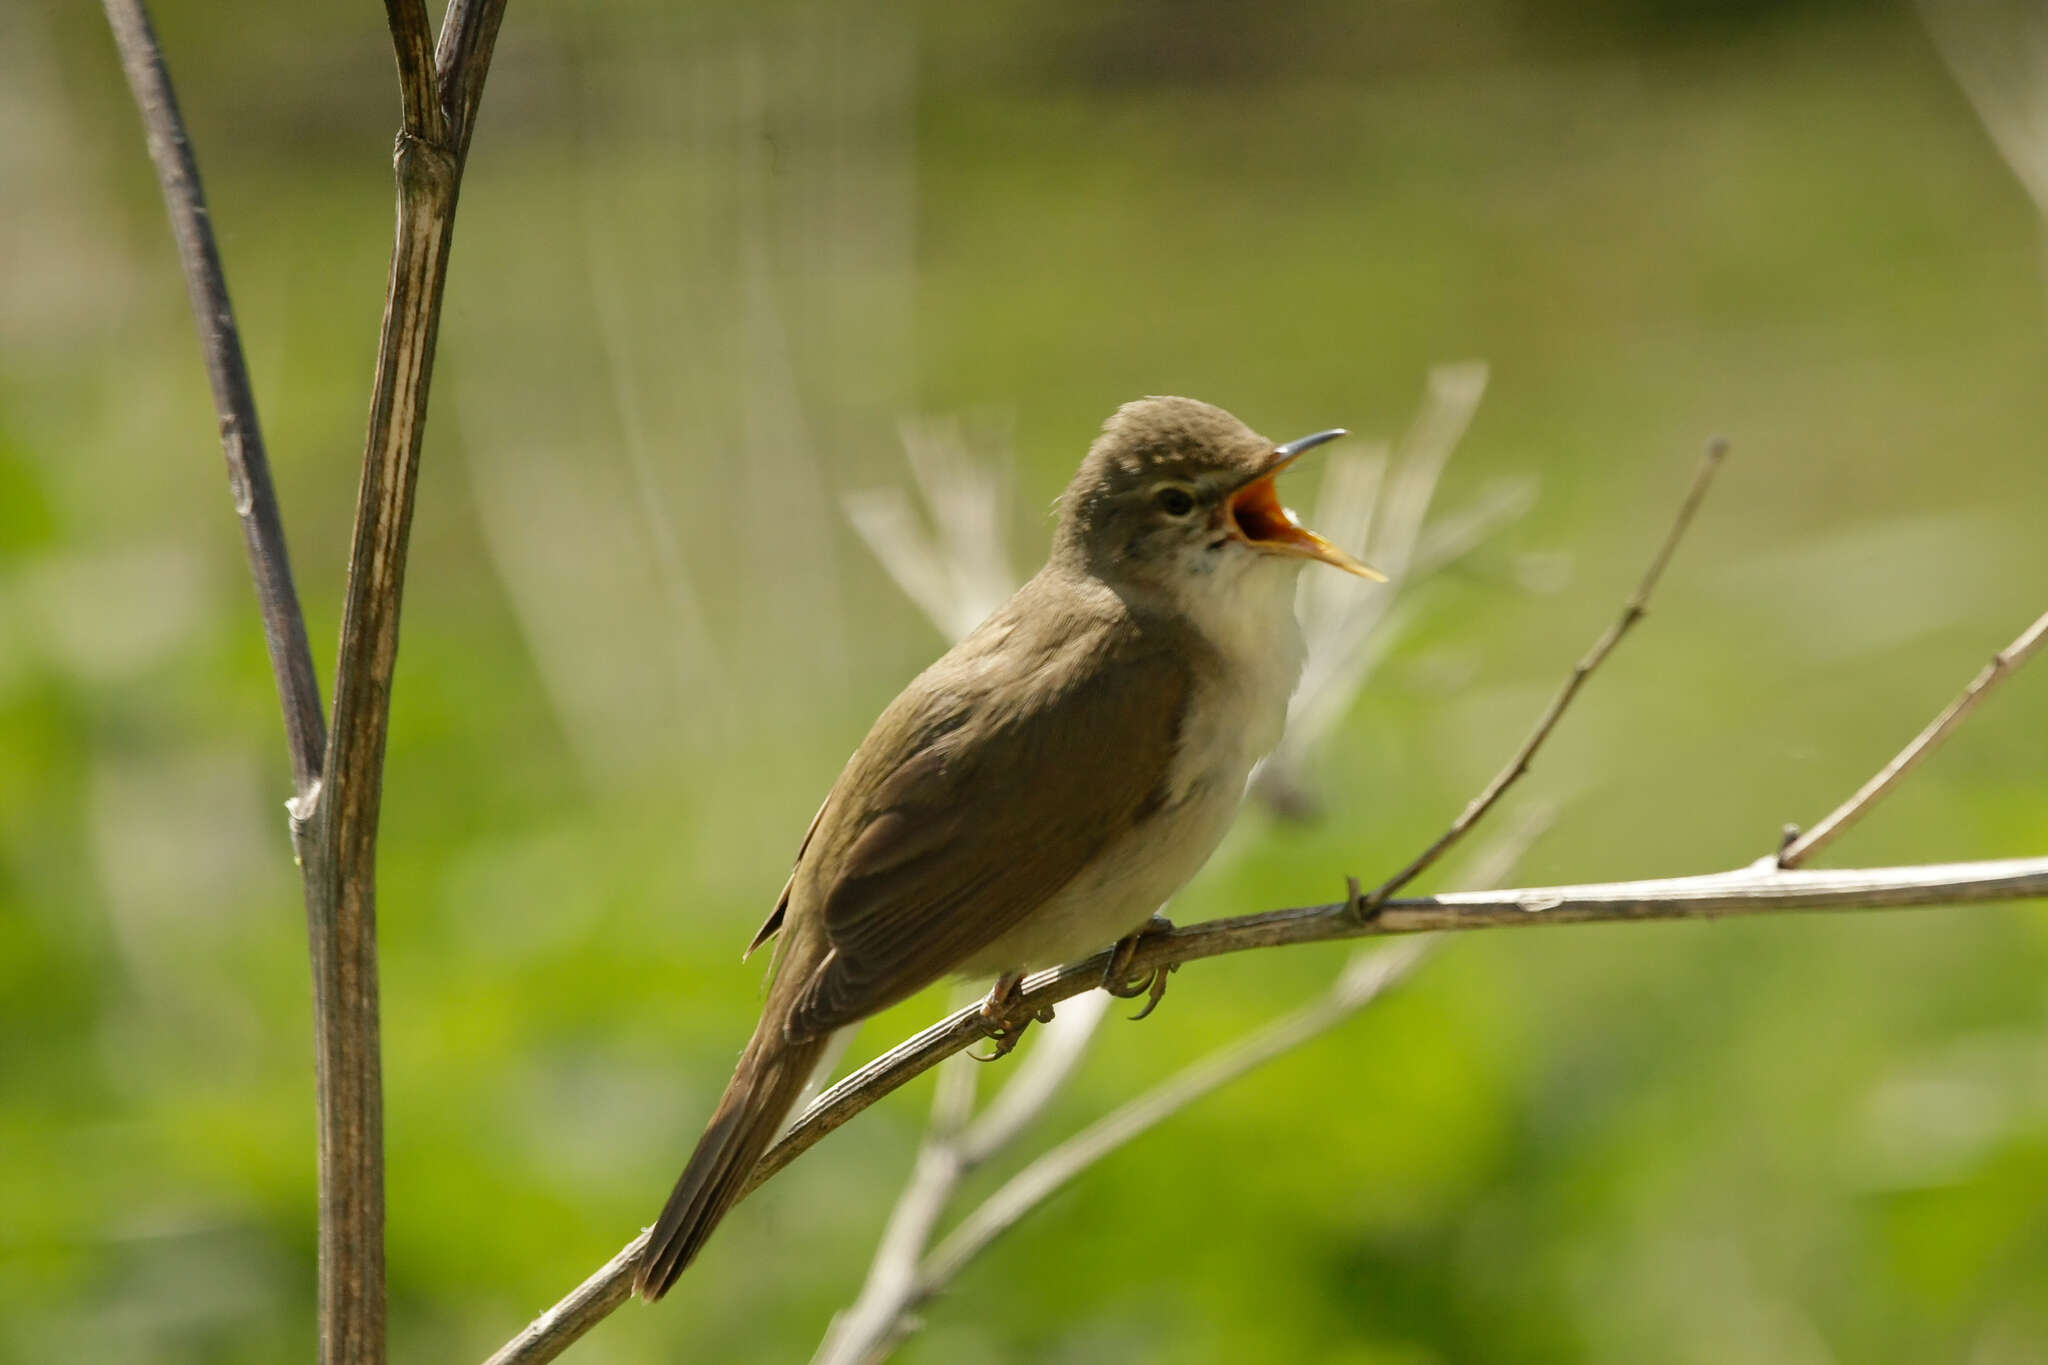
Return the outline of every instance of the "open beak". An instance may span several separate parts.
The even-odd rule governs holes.
[[[1278,474],[1309,450],[1346,434],[1344,429],[1332,429],[1298,439],[1276,448],[1268,462],[1229,498],[1229,512],[1232,536],[1263,552],[1313,559],[1374,581],[1386,581],[1385,576],[1298,523],[1291,512],[1280,502],[1274,481]]]

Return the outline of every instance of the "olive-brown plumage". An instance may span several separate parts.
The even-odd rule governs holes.
[[[909,684],[876,721],[820,808],[780,900],[755,944],[780,933],[775,972],[757,1029],[651,1236],[637,1275],[639,1293],[657,1299],[693,1259],[788,1116],[833,1034],[948,975],[1007,976],[1093,951],[1137,930],[1206,858],[1229,825],[1251,765],[1276,742],[1302,649],[1290,606],[1295,569],[1309,557],[1370,573],[1293,522],[1272,495],[1271,476],[1316,438],[1278,449],[1220,409],[1180,397],[1129,403],[1110,419],[1065,494],[1048,564],[976,630]]]

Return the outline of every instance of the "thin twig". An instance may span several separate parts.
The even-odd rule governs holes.
[[[142,0],[104,0],[104,6],[142,122],[178,247],[215,404],[234,505],[241,523],[271,663],[282,705],[297,803],[307,803],[319,783],[327,732],[302,609],[293,582],[281,516],[240,339],[196,163],[161,48]]]
[[[1639,583],[1618,617],[1579,661],[1518,752],[1439,837],[1404,868],[1362,899],[1357,909],[1368,914],[1388,903],[1388,898],[1433,865],[1470,830],[1529,769],[1533,758],[1590,676],[1646,613],[1648,601],[1692,520],[1725,456],[1726,442],[1716,439],[1707,445],[1691,485],[1667,533]]]
[[[2048,856],[1985,862],[1831,871],[1779,871],[1770,858],[1736,871],[1670,879],[1446,894],[1388,901],[1371,920],[1359,920],[1350,901],[1281,910],[1183,927],[1140,939],[1130,965],[1134,975],[1178,963],[1260,948],[1384,935],[1603,922],[1711,919],[1795,911],[1874,910],[2048,898]],[[755,1189],[823,1137],[893,1090],[984,1036],[978,1007],[969,1007],[931,1026],[820,1094],[757,1168],[748,1185]],[[529,1350],[509,1346],[492,1359],[495,1365],[530,1365],[555,1358],[561,1347],[621,1303],[630,1288],[636,1242],[546,1315],[553,1333]],[[1067,967],[1038,974],[1022,983],[1020,1008],[1052,1005],[1098,986],[1110,958],[1107,952]]]
[[[436,50],[436,65],[448,139],[458,170],[465,166],[487,77],[507,0],[451,0],[444,17]]]
[[[1793,869],[1832,842],[1913,769],[1967,717],[1998,682],[2019,668],[2048,638],[2048,613],[2042,614],[2006,648],[1997,653],[1956,698],[1875,775],[1810,831],[1790,841],[1777,856],[1778,867]]]

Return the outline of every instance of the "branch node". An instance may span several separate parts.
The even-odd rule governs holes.
[[[455,185],[457,173],[456,158],[447,147],[401,129],[396,136],[394,146],[394,171],[402,188],[407,190],[445,193]]]
[[[1384,898],[1375,896],[1370,899],[1363,889],[1359,878],[1353,875],[1347,875],[1346,880],[1347,897],[1346,902],[1347,915],[1355,922],[1362,926],[1369,924],[1377,917],[1380,905]]]
[[[288,799],[284,804],[287,811],[290,835],[293,847],[295,865],[304,866],[303,846],[317,812],[323,783],[317,777],[305,792]]]

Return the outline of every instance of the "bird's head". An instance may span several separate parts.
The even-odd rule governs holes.
[[[1219,407],[1183,397],[1150,397],[1123,405],[1108,421],[1062,498],[1055,553],[1114,587],[1150,589],[1178,599],[1190,592],[1213,592],[1251,576],[1290,573],[1311,559],[1369,578],[1383,577],[1297,522],[1280,500],[1273,480],[1304,452],[1344,434],[1340,428],[1276,446]]]

